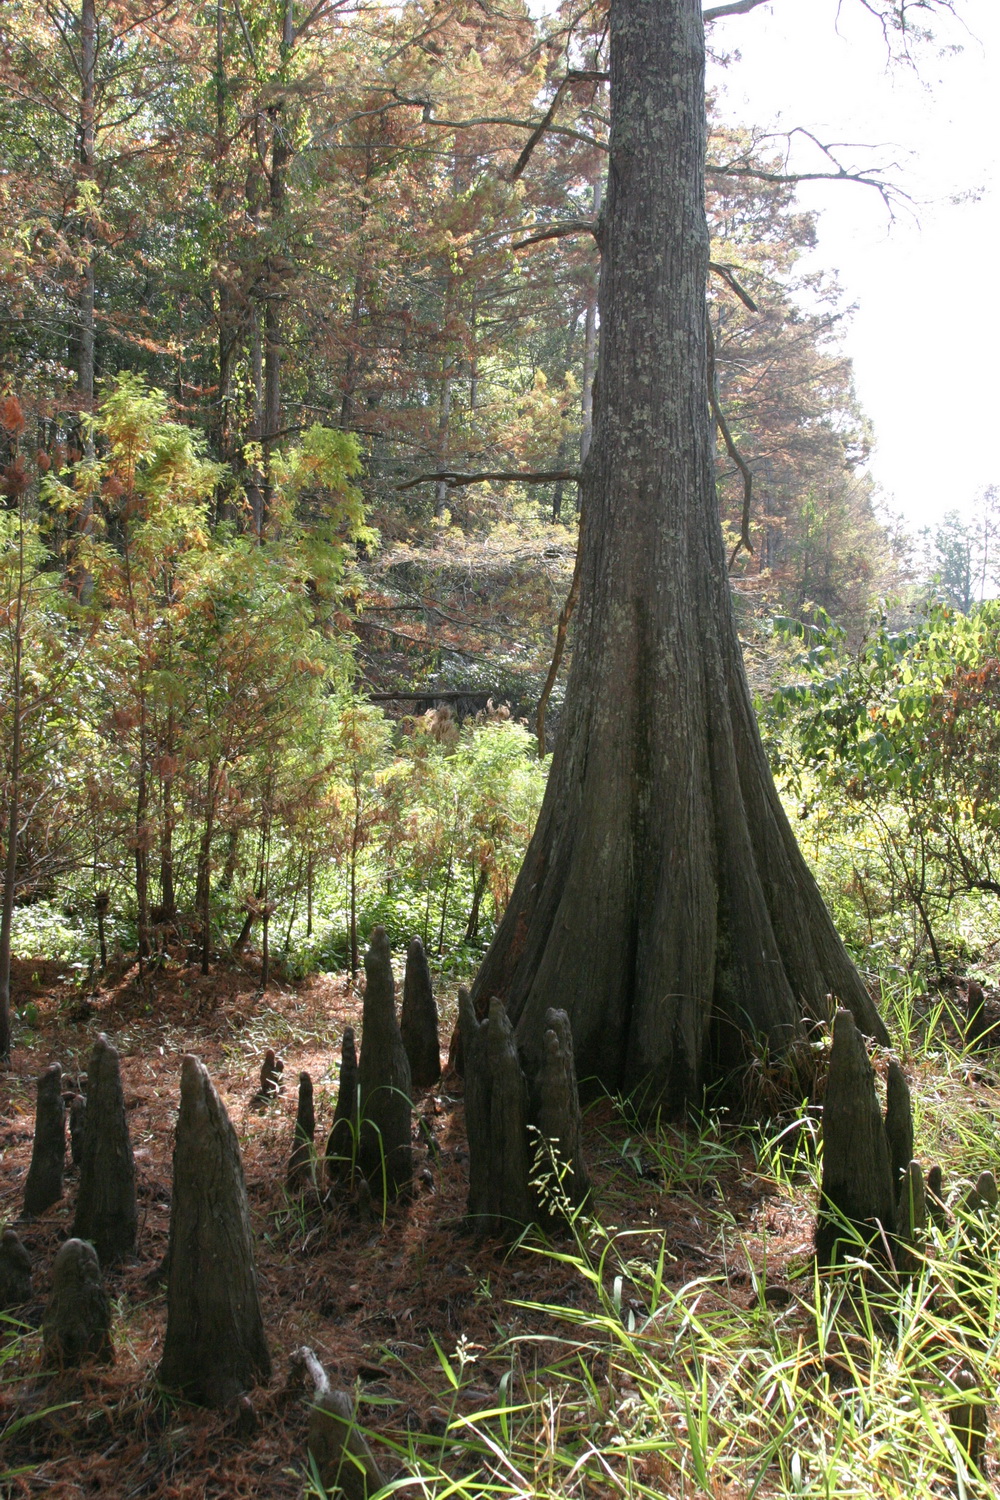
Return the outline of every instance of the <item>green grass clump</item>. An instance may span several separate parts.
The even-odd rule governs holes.
[[[397,1434],[399,1476],[387,1490],[434,1500],[565,1500],[612,1496],[738,1500],[783,1496],[925,1500],[993,1496],[997,1469],[991,1438],[976,1462],[969,1454],[968,1427],[988,1429],[1000,1377],[1000,1218],[965,1206],[969,1182],[1000,1159],[1000,1095],[986,1063],[961,1051],[944,1004],[915,1005],[913,988],[886,997],[914,1094],[918,1158],[942,1165],[948,1190],[949,1224],[930,1228],[920,1264],[906,1279],[854,1261],[837,1274],[819,1274],[810,1255],[785,1258],[776,1296],[766,1228],[737,1221],[722,1192],[703,1193],[752,1148],[769,1212],[788,1215],[808,1234],[818,1197],[822,1160],[821,1135],[813,1112],[753,1132],[726,1128],[716,1115],[700,1134],[626,1120],[627,1138],[617,1146],[625,1175],[649,1177],[653,1163],[665,1195],[688,1194],[729,1272],[675,1280],[676,1250],[669,1228],[615,1231],[580,1216],[562,1247],[539,1242],[521,1248],[559,1261],[580,1291],[557,1302],[510,1300],[488,1359],[506,1368],[495,1394],[477,1388],[476,1355],[460,1341],[452,1356],[438,1348],[443,1387],[435,1395],[443,1414],[440,1436]]]

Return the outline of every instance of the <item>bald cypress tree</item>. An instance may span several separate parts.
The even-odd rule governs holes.
[[[886,1040],[885,1029],[835,929],[779,802],[755,720],[731,602],[713,470],[714,440],[707,385],[704,23],[701,0],[612,0],[610,11],[611,133],[600,289],[601,342],[592,443],[583,467],[576,643],[556,750],[539,821],[506,913],[475,984],[474,1000],[503,998],[531,1077],[541,1063],[549,1007],[570,1015],[578,1074],[677,1108],[698,1097],[708,1067],[732,1062],[759,1039],[779,1048],[795,1035],[803,1017],[826,1017],[830,994],[851,1010],[862,1032]]]

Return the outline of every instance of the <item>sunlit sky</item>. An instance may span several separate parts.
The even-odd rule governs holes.
[[[802,125],[824,140],[869,143],[877,149],[853,153],[855,162],[898,162],[891,179],[913,200],[890,217],[875,191],[844,183],[802,185],[799,201],[820,211],[819,242],[811,263],[837,271],[848,302],[856,305],[843,344],[853,359],[858,392],[875,429],[877,446],[870,466],[887,504],[913,529],[933,522],[944,510],[970,507],[982,486],[1000,482],[997,407],[1000,390],[1000,186],[1000,0],[955,0],[960,21],[941,19],[935,41],[916,50],[917,69],[889,65],[880,28],[858,0],[775,0],[750,14],[728,18],[713,26],[713,47],[738,50],[739,60],[711,74],[726,118],[779,131]],[[818,161],[797,152],[792,163],[811,170]]]

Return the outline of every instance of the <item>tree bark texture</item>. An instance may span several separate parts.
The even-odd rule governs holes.
[[[32,1290],[32,1272],[30,1255],[13,1228],[7,1227],[0,1238],[0,1311],[10,1311],[30,1302]]]
[[[555,1176],[548,1204],[543,1201],[542,1207],[558,1217],[563,1207],[576,1208],[583,1204],[591,1187],[584,1157],[582,1139],[582,1122],[573,1052],[572,1031],[566,1011],[551,1009],[547,1012],[542,1066],[534,1085],[534,1116],[539,1138],[542,1171],[551,1171]]]
[[[512,1027],[500,1000],[492,1001],[487,1019],[479,1022],[467,990],[460,990],[460,1015],[465,1063],[465,1108],[469,1158],[468,1221],[477,1234],[513,1238],[534,1219],[528,1139],[528,1087],[521,1067]]]
[[[368,1181],[376,1202],[385,1203],[409,1192],[412,1185],[412,1160],[411,1139],[412,1089],[410,1069],[396,1017],[395,988],[388,941],[383,927],[375,926],[365,958],[366,986],[363,1005],[361,1054],[359,1069],[359,1168]]]
[[[358,1145],[358,1067],[354,1030],[346,1026],[342,1040],[338,1095],[333,1122],[326,1148],[326,1173],[331,1184],[350,1183],[354,1177]]]
[[[286,1176],[286,1184],[290,1193],[297,1193],[308,1184],[312,1176],[312,1170],[316,1124],[315,1117],[313,1084],[308,1072],[302,1071],[299,1075],[297,1110],[292,1149]]]
[[[138,1227],[134,1160],[123,1094],[119,1053],[102,1032],[94,1044],[88,1066],[87,1101],[79,1187],[72,1234],[93,1243],[103,1266],[108,1266],[135,1253]]]
[[[875,1077],[862,1034],[858,1030],[849,1010],[837,1011],[823,1110],[823,1167],[820,1210],[816,1230],[816,1254],[821,1265],[833,1265],[846,1250],[853,1254],[858,1246],[851,1243],[845,1220],[869,1245],[890,1238],[895,1231],[896,1193],[887,1134],[875,1087]]]
[[[169,1245],[168,1317],[159,1377],[162,1384],[196,1402],[215,1407],[227,1406],[256,1382],[270,1377],[271,1361],[264,1334],[245,1181],[236,1134],[203,1063],[188,1054],[182,1060],[181,1099],[176,1131]]]
[[[103,1285],[97,1253],[91,1243],[72,1237],[61,1246],[54,1263],[51,1296],[43,1317],[43,1348],[46,1362],[60,1369],[76,1367],[90,1360],[109,1362],[114,1358],[110,1335],[111,1319],[111,1304]]]
[[[571,1019],[578,1074],[614,1090],[643,1090],[647,1101],[679,1109],[699,1095],[706,1072],[728,1066],[759,1038],[778,1048],[796,1033],[801,1017],[826,1018],[831,993],[852,1010],[865,1033],[887,1040],[883,1025],[839,938],[781,807],[757,729],[731,602],[713,473],[711,421],[707,399],[704,42],[700,0],[613,0],[610,15],[612,115],[605,249],[600,284],[601,341],[592,444],[581,474],[582,526],[576,644],[554,760],[539,821],[508,909],[475,984],[474,995],[504,999],[530,1074],[541,1064],[547,1009],[564,1008]]]
[[[421,939],[415,936],[408,946],[401,1008],[400,1029],[410,1067],[413,1086],[424,1088],[432,1087],[439,1081],[441,1073],[437,1007],[433,992],[429,966]]]
[[[65,1107],[62,1095],[62,1071],[59,1064],[53,1063],[38,1077],[35,1127],[31,1159],[24,1189],[24,1212],[32,1216],[41,1213],[63,1196],[63,1175],[65,1159]]]

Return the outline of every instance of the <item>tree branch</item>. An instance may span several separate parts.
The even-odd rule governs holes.
[[[703,12],[703,22],[708,23],[728,16],[748,13],[765,3],[769,3],[769,0],[729,0],[729,2],[715,6]]]
[[[758,306],[737,280],[729,266],[709,261],[709,270],[717,274],[730,288],[750,311],[755,313],[759,311]]]
[[[513,244],[511,250],[516,251],[540,242],[584,233],[588,233],[598,240],[598,230],[595,221],[584,219],[566,221],[549,226]]]
[[[487,471],[469,474],[452,471],[440,471],[422,474],[410,480],[395,486],[397,491],[402,491],[427,482],[443,482],[449,487],[457,487],[489,481],[537,484],[564,481],[579,482],[580,475],[578,470],[565,469],[552,471]]]
[[[745,550],[753,556],[754,550],[749,534],[751,515],[753,480],[752,472],[738,449],[719,401],[716,382],[716,362],[715,341],[710,319],[706,318],[708,357],[708,393],[713,416],[722,435],[728,454],[742,475],[744,483],[744,494],[740,535],[730,557],[729,564],[731,568],[740,550]]]
[[[546,752],[545,735],[545,715],[548,701],[555,683],[564,651],[568,628],[579,594],[581,547],[578,541],[577,553],[571,585],[558,620],[552,660],[539,700],[536,712],[536,731],[539,758],[543,758]],[[580,520],[582,533],[583,514],[581,510]]]

